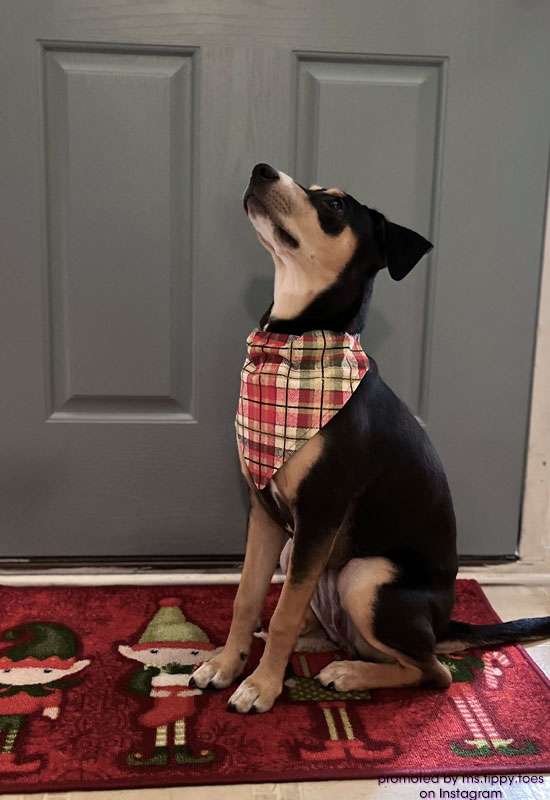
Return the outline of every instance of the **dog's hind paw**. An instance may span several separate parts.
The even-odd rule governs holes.
[[[329,664],[315,677],[324,687],[329,687],[339,691],[344,691],[361,690],[367,688],[368,684],[368,669],[364,663],[360,661],[334,661]]]

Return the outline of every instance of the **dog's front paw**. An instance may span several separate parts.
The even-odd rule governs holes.
[[[240,713],[257,712],[262,713],[270,710],[278,697],[282,691],[282,681],[270,674],[262,673],[258,669],[243,681],[229,699],[228,704],[229,710],[234,710]]]
[[[243,653],[239,653],[232,655],[222,650],[219,654],[203,664],[194,671],[190,680],[190,685],[195,686],[201,689],[210,688],[223,689],[230,685],[242,672],[246,663],[247,654]]]
[[[324,668],[321,671],[316,677],[324,687],[332,688],[338,691],[346,691],[361,690],[367,688],[368,682],[366,664],[360,661],[333,661]]]

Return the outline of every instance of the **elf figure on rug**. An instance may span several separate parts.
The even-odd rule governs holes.
[[[340,692],[324,687],[314,676],[335,659],[342,658],[346,653],[338,651],[338,645],[328,637],[311,606],[306,613],[302,627],[287,669],[285,684],[290,702],[307,703],[311,708],[312,735],[315,730],[321,732],[318,744],[314,748],[298,746],[297,755],[302,761],[319,762],[341,762],[356,760],[380,763],[395,757],[396,749],[394,742],[373,740],[363,730],[355,731],[352,719],[354,701],[363,702],[372,700],[370,690]],[[281,565],[286,574],[288,566],[290,548],[281,555]],[[269,634],[263,629],[253,635],[266,642]]]
[[[132,674],[129,684],[130,691],[152,698],[152,706],[138,718],[139,723],[146,728],[155,730],[154,751],[148,756],[136,751],[127,755],[128,766],[164,766],[168,763],[169,751],[169,729],[173,727],[173,755],[177,764],[198,764],[211,762],[214,758],[214,752],[204,748],[194,754],[188,745],[187,730],[188,721],[196,712],[196,696],[203,694],[200,689],[189,686],[190,677],[196,667],[216,654],[217,650],[200,627],[186,620],[181,610],[179,598],[167,597],[159,601],[159,607],[136,645],[120,645],[118,649],[123,656],[142,663],[143,667]]]
[[[4,736],[0,756],[0,773],[33,773],[45,766],[43,757],[16,763],[14,748],[21,732],[32,715],[41,715],[55,721],[60,715],[62,700],[62,691],[75,685],[80,681],[68,678],[89,665],[90,659],[77,660],[78,641],[73,631],[61,623],[37,622],[28,622],[7,630],[2,634],[1,639],[10,642],[10,646],[0,652],[0,735]]]
[[[511,757],[537,753],[538,749],[535,743],[528,740],[518,744],[513,737],[507,737],[498,730],[496,721],[491,715],[491,705],[481,702],[484,696],[494,699],[497,706],[500,701],[500,694],[504,680],[504,669],[512,664],[504,652],[490,651],[484,653],[481,659],[472,655],[456,656],[439,656],[440,660],[450,668],[453,679],[453,683],[448,693],[463,722],[468,730],[469,736],[462,741],[451,742],[451,750],[456,755],[464,757],[487,757],[495,753],[499,755]],[[486,692],[480,696],[472,687],[476,677],[475,670],[482,670]]]
[[[328,638],[311,609],[309,609],[289,663],[285,683],[289,700],[297,703],[304,702],[311,706],[312,728],[322,731],[318,744],[313,749],[299,746],[298,751],[299,758],[305,761],[320,762],[356,760],[381,763],[395,756],[395,744],[391,742],[374,741],[363,731],[356,731],[352,722],[354,701],[363,702],[372,700],[370,690],[340,692],[324,687],[314,678],[327,664],[344,655],[336,650],[337,645]],[[267,641],[267,631],[255,632],[256,637]]]
[[[325,730],[321,736],[318,747],[312,748],[299,747],[299,756],[302,760],[322,762],[356,760],[379,763],[395,757],[395,745],[391,742],[374,741],[363,731],[358,732],[354,729],[350,715],[354,701],[364,702],[372,700],[369,690],[342,692],[337,692],[324,687],[313,677],[325,666],[336,658],[338,654],[334,652],[307,652],[300,638],[289,663],[289,670],[292,674],[285,682],[291,702],[316,703],[312,708],[312,728],[318,728],[319,718],[323,720]],[[318,713],[317,709],[321,710],[322,716]]]

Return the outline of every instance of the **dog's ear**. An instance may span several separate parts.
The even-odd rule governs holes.
[[[402,279],[408,274],[424,255],[430,251],[433,247],[432,243],[416,232],[400,225],[385,220],[386,234],[385,249],[386,265],[392,278],[397,281]]]
[[[402,279],[408,274],[424,255],[430,251],[433,247],[432,243],[419,234],[412,230],[387,220],[384,215],[371,208],[375,227],[375,233],[383,251],[386,266],[392,278],[397,281]]]

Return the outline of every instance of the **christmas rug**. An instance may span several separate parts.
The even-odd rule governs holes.
[[[549,682],[520,646],[443,657],[455,679],[448,691],[409,688],[340,693],[322,688],[312,677],[339,653],[296,653],[290,663],[284,693],[271,712],[245,717],[225,710],[232,689],[202,692],[188,688],[190,672],[222,645],[229,627],[235,586],[144,586],[24,588],[0,587],[0,793],[186,785],[431,775],[550,772]],[[455,618],[480,623],[498,620],[476,581],[458,581]],[[265,625],[281,588],[273,585],[266,602]],[[248,670],[256,663],[264,643],[257,638]]]

